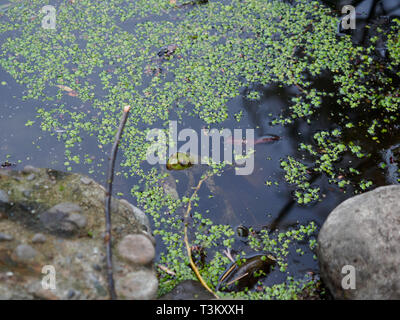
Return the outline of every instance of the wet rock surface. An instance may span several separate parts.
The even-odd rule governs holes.
[[[319,234],[317,252],[320,263],[321,277],[333,295],[337,299],[400,299],[400,217],[400,186],[395,184],[390,186],[380,187],[372,191],[351,198],[343,202],[330,213]],[[350,275],[351,270],[347,266],[354,267],[355,279],[355,288],[352,289]],[[346,289],[341,287],[343,279]],[[341,272],[345,266],[345,273]]]
[[[159,298],[159,300],[206,300],[215,299],[215,297],[203,287],[199,281],[191,280],[184,280],[178,284],[175,288],[168,293]]]
[[[105,225],[104,216],[104,207],[105,191],[103,187],[87,177],[76,174],[71,174],[48,169],[41,169],[28,166],[21,171],[14,171],[7,169],[0,169],[0,299],[108,299],[106,271],[104,236]],[[126,201],[113,199],[112,204],[112,222],[114,278],[119,299],[152,299],[156,297],[158,282],[152,263],[155,253],[154,244],[148,219],[143,212]],[[45,265],[53,267],[55,272],[56,289],[43,288],[42,281],[47,274],[44,270]]]

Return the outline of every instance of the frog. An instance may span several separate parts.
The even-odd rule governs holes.
[[[177,200],[184,196],[190,198],[198,182],[196,178],[200,179],[201,175],[205,173],[209,167],[208,165],[200,164],[199,157],[198,155],[190,154],[183,154],[178,152],[170,157],[166,165],[160,165],[161,172],[166,173],[166,177],[162,182],[162,186],[165,193],[166,194]],[[214,196],[219,196],[223,199],[224,209],[222,220],[239,223],[238,219],[232,206],[221,188],[215,181],[214,176],[210,175],[204,180],[204,184],[209,191]],[[177,180],[180,183],[186,183],[185,193],[180,196],[177,190],[178,190]]]

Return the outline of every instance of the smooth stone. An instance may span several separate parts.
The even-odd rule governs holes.
[[[37,168],[33,166],[29,165],[28,165],[24,167],[22,171],[24,173],[36,173],[40,172],[40,169]]]
[[[215,299],[215,297],[203,287],[199,281],[191,280],[185,280],[180,282],[176,287],[166,294],[159,298],[159,300],[206,300]]]
[[[4,203],[8,204],[9,203],[9,199],[8,195],[4,190],[0,190],[0,203]]]
[[[78,228],[82,228],[86,227],[87,223],[87,221],[86,217],[80,214],[70,214],[66,220],[67,221],[74,223]]]
[[[70,202],[66,202],[55,205],[47,211],[52,213],[55,212],[61,212],[69,214],[76,213],[81,213],[82,211],[82,210],[79,205]]]
[[[0,232],[0,241],[12,241],[14,238],[10,235]]]
[[[28,198],[31,196],[32,192],[31,190],[25,190],[22,192],[25,197]]]
[[[29,174],[26,178],[27,181],[33,181],[36,177],[36,175],[32,173],[33,174]]]
[[[146,227],[147,231],[150,230],[150,223],[149,219],[143,211],[136,207],[126,200],[125,199],[121,199],[120,202],[125,204],[132,209],[132,212],[136,220],[137,220],[143,225]]]
[[[132,272],[128,274],[124,277],[119,278],[116,284],[116,290],[118,295],[126,299],[139,300],[144,300],[155,299],[157,294],[158,286],[158,281],[156,276],[154,272],[149,270],[141,270],[137,272]]]
[[[317,256],[319,260],[322,279],[335,299],[364,300],[400,299],[400,205],[400,185],[388,185],[350,198],[343,202],[332,211],[323,225],[318,236]],[[346,285],[351,284],[350,279],[352,275],[354,280],[354,288],[343,286],[343,280]]]
[[[80,180],[83,184],[88,185],[92,182],[92,179],[91,179],[87,177],[82,177]]]
[[[31,260],[35,258],[37,254],[37,251],[29,245],[23,244],[22,244],[18,246],[17,247],[14,252],[19,261],[27,261]]]
[[[63,232],[72,233],[76,232],[80,229],[84,228],[87,224],[87,220],[85,216],[81,215],[82,209],[77,205],[73,203],[66,203],[68,202],[56,205],[40,215],[40,220],[46,229],[56,232]]]
[[[147,236],[140,234],[135,234],[133,235],[128,235],[123,238],[118,245],[118,252],[122,257],[135,264],[144,265],[148,264],[154,259],[155,255],[155,249],[151,241]]]
[[[38,233],[34,235],[32,239],[32,243],[42,243],[46,242],[47,239],[45,235],[40,233]]]

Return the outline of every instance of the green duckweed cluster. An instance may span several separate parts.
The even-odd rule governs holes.
[[[205,4],[180,7],[171,4],[169,0],[49,1],[16,1],[7,11],[0,14],[0,32],[3,38],[0,54],[0,65],[24,88],[23,97],[37,102],[37,120],[42,128],[65,142],[66,168],[72,170],[71,163],[91,162],[90,155],[79,156],[76,148],[85,136],[95,136],[100,147],[109,145],[113,138],[123,106],[129,103],[132,107],[121,145],[124,173],[138,177],[140,183],[131,190],[139,204],[154,220],[155,231],[167,249],[158,262],[174,271],[174,276],[160,272],[161,294],[166,292],[181,280],[195,277],[188,264],[182,240],[182,211],[189,198],[175,199],[164,191],[162,184],[167,174],[154,167],[149,169],[145,164],[147,147],[146,135],[152,126],[167,128],[169,119],[198,118],[206,125],[223,125],[224,121],[232,117],[240,122],[242,113],[231,114],[226,104],[240,95],[241,89],[256,84],[290,87],[296,91],[287,109],[273,121],[273,125],[285,125],[304,120],[311,123],[326,99],[336,99],[340,110],[345,110],[340,128],[315,133],[313,144],[300,144],[299,149],[314,159],[314,164],[307,166],[292,157],[280,161],[288,183],[296,185],[295,198],[300,204],[308,204],[319,199],[319,187],[310,184],[310,174],[324,174],[334,183],[343,188],[351,182],[341,170],[348,170],[351,175],[360,175],[356,168],[342,169],[335,165],[344,154],[349,152],[358,157],[366,156],[358,141],[342,141],[342,131],[359,130],[359,125],[346,116],[350,109],[379,110],[380,120],[368,117],[366,127],[373,141],[379,144],[379,135],[398,119],[400,90],[382,70],[382,64],[370,57],[374,47],[365,48],[354,45],[349,37],[337,38],[337,19],[328,8],[315,1],[297,0],[291,4],[280,1],[248,0],[209,1]],[[219,249],[232,247],[234,232],[230,226],[213,224],[211,216],[195,207],[191,219],[191,244],[202,248],[208,254],[199,268],[210,286],[215,289],[218,278],[229,262]],[[300,227],[282,235],[273,235],[266,231],[250,235],[249,242],[253,250],[274,252],[278,259],[280,272],[286,272],[287,249],[315,229],[314,225]],[[294,280],[288,276],[285,282],[255,291],[238,293],[237,297],[260,298],[300,298],[302,290],[310,287],[310,282]],[[388,48],[391,57],[390,68],[397,72],[400,63],[398,21],[388,37]],[[46,4],[55,5],[57,12],[56,30],[42,29],[40,8]],[[314,80],[326,73],[330,73],[335,92],[315,89]],[[260,99],[258,92],[252,91],[246,97],[251,100]],[[362,180],[361,189],[367,189],[373,182]],[[224,166],[214,167],[214,173],[222,174]],[[174,45],[173,53],[166,50],[169,45]],[[302,249],[296,248],[297,254],[305,254]],[[32,126],[34,118],[25,123]]]

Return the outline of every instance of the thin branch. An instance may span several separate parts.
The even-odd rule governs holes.
[[[191,246],[190,246],[188,238],[188,220],[187,222],[192,207],[191,205],[192,199],[194,199],[203,182],[210,176],[206,175],[199,181],[199,182],[192,195],[190,199],[189,198],[188,206],[186,212],[184,216],[184,241],[186,246],[187,252],[189,258],[190,264],[198,279],[205,289],[211,293],[215,298],[219,299],[219,296],[211,289],[209,287],[204,280],[201,275],[199,271],[192,258]]]
[[[106,232],[104,240],[105,240],[106,246],[107,271],[109,295],[111,300],[117,299],[117,294],[116,294],[113,276],[112,259],[112,250],[111,227],[111,206],[112,186],[114,174],[115,162],[119,144],[121,136],[127,120],[130,109],[130,106],[125,106],[121,118],[119,127],[115,137],[114,143],[112,147],[111,154],[106,182],[107,186],[106,194],[105,207]]]

